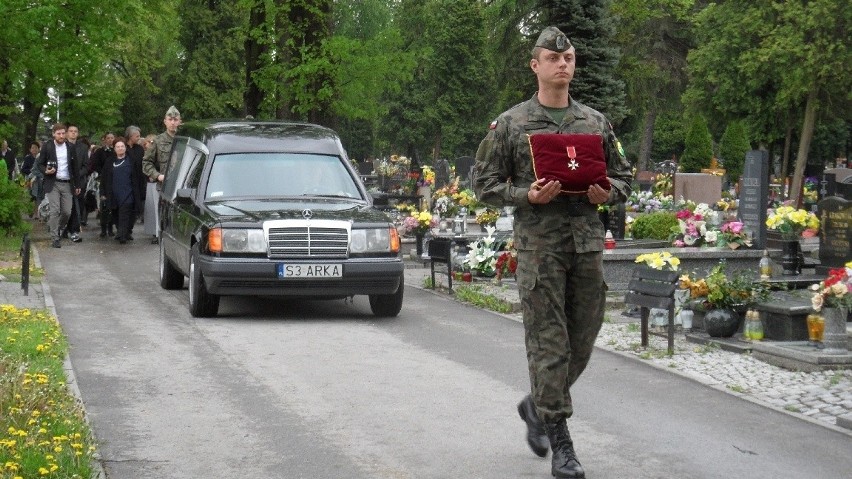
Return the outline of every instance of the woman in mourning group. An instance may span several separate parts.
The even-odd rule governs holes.
[[[121,245],[132,239],[131,231],[136,219],[136,213],[141,206],[140,176],[141,171],[134,167],[134,162],[127,153],[128,148],[126,140],[119,136],[113,143],[114,155],[103,164],[101,179],[100,193],[102,204],[111,209],[112,218],[117,227],[116,238]]]

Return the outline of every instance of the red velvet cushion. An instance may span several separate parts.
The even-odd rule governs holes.
[[[590,185],[597,184],[606,190],[610,189],[610,183],[607,177],[607,167],[601,135],[595,134],[542,134],[528,135],[534,172],[537,179],[558,180],[561,184],[561,192],[566,193],[586,193]]]

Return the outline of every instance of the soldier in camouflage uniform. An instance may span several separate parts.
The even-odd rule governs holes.
[[[518,410],[528,427],[527,442],[536,454],[545,457],[549,447],[553,450],[552,474],[561,478],[582,478],[586,475],[575,454],[566,421],[573,413],[570,388],[587,365],[603,319],[606,287],[603,277],[602,255],[605,232],[597,214],[597,204],[625,202],[629,193],[631,170],[611,126],[603,115],[571,98],[568,90],[575,68],[575,50],[566,36],[555,27],[547,27],[538,38],[529,64],[537,77],[539,90],[533,97],[498,116],[477,151],[475,189],[479,199],[495,206],[515,205],[514,244],[518,251],[517,279],[522,306],[527,354],[532,394],[518,404]],[[594,133],[602,135],[611,189],[607,190],[593,184],[584,195],[561,194],[559,181],[536,180],[532,167],[530,145],[526,136],[539,133]]]
[[[159,228],[158,205],[159,195],[158,191],[161,189],[164,176],[167,171],[172,144],[178,128],[181,123],[181,115],[174,105],[167,110],[164,119],[166,131],[156,136],[152,144],[145,151],[142,162],[142,170],[147,179],[146,200],[144,210],[144,232],[153,236],[152,244],[158,243]]]

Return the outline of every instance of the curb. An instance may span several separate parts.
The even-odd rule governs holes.
[[[102,464],[102,459],[97,448],[99,444],[93,428],[86,413],[81,392],[79,388],[70,357],[70,355],[67,351],[63,361],[63,367],[66,377],[66,386],[70,393],[74,396],[81,408],[84,414],[84,419],[89,426],[93,445],[96,449],[92,454],[92,473],[89,479],[106,479],[106,474]],[[55,318],[59,318],[50,290],[46,275],[42,279],[41,284],[45,307]],[[31,249],[32,256],[34,263],[37,267],[41,267],[41,263],[37,248],[32,244]]]

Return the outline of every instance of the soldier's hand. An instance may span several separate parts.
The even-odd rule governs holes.
[[[527,196],[530,203],[533,204],[544,204],[548,203],[560,193],[561,185],[558,181],[552,180],[540,179],[532,184]]]
[[[587,194],[590,204],[600,204],[609,200],[610,190],[602,188],[600,185],[594,184],[589,187]]]

